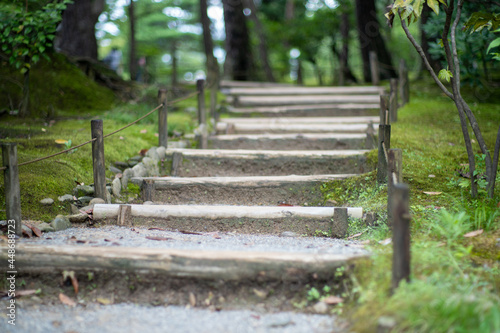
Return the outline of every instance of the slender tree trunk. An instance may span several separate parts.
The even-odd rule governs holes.
[[[250,18],[253,20],[258,38],[259,42],[258,48],[261,62],[266,76],[267,81],[272,82],[276,81],[274,77],[272,69],[269,61],[268,50],[264,30],[261,22],[257,15],[257,9],[254,3],[254,0],[244,0],[245,6],[251,10]]]
[[[24,74],[24,78],[23,93],[21,105],[20,104],[19,116],[24,117],[28,117],[30,114],[29,106],[30,84],[30,70],[28,69]]]
[[[241,0],[223,0],[224,17],[226,37],[225,45],[226,53],[226,58],[224,66],[224,75],[229,78],[236,80],[246,81],[255,78],[253,71],[254,67],[250,45],[250,40],[245,17],[243,13],[243,5]]]
[[[424,5],[421,16],[420,24],[421,42],[421,46],[425,55],[432,67],[435,72],[439,72],[441,69],[441,65],[439,60],[436,60],[431,57],[429,51],[429,42],[436,41],[429,37],[426,33],[423,27],[427,22],[429,18],[432,11],[427,5]]]
[[[128,9],[128,17],[130,25],[130,34],[129,39],[130,37],[129,48],[129,67],[130,79],[134,82],[137,78],[137,68],[136,45],[136,36],[135,38],[136,33],[135,24],[135,15],[134,0],[128,0],[130,1]]]
[[[56,48],[71,56],[80,57],[88,57],[97,61],[98,56],[97,49],[97,43],[95,35],[95,26],[99,16],[104,9],[105,0],[78,0],[73,3],[68,5],[62,16],[61,26],[57,36],[56,44]]]
[[[176,41],[172,41],[171,46],[172,67],[171,82],[172,88],[176,88],[177,86],[177,43]]]
[[[375,0],[356,0],[356,13],[359,38],[363,63],[363,74],[365,82],[371,82],[369,54],[370,51],[376,51],[380,66],[381,79],[396,78],[397,76],[396,71],[393,65],[391,56],[387,49],[383,38],[380,32],[380,26],[377,19],[375,4]]]
[[[208,86],[215,84],[218,86],[219,76],[219,66],[216,58],[213,53],[213,42],[210,27],[210,20],[207,13],[207,0],[200,0],[200,19],[203,29],[203,38],[205,54],[206,58],[207,78],[207,82]]]

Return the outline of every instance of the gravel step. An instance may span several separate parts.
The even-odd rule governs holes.
[[[183,177],[243,176],[251,176],[256,175],[265,176],[276,175],[305,174],[309,175],[330,174],[361,173],[371,171],[370,167],[366,165],[366,154],[369,150],[347,150],[325,151],[318,150],[302,151],[256,150],[222,150],[206,149],[202,150],[190,149],[167,149],[166,165],[173,164],[171,174]],[[175,163],[171,163],[177,155]]]
[[[204,204],[211,205],[215,204],[232,205],[276,205],[280,203],[284,203],[301,206],[332,205],[324,202],[324,197],[322,191],[322,185],[326,182],[334,180],[344,179],[354,176],[350,174],[335,175],[297,176],[296,175],[276,176],[230,177],[141,177],[132,178],[131,182],[141,186],[143,180],[154,180],[155,187],[154,201],[169,204]]]
[[[332,235],[332,229],[335,235],[343,235],[347,230],[348,220],[334,219],[334,212],[339,208],[331,207],[266,206],[201,205],[139,205],[99,204],[94,206],[93,215],[94,221],[106,224],[120,224],[122,220],[127,224],[142,226],[167,228],[169,230],[187,230],[193,232],[214,232],[219,231],[261,234],[279,234],[290,231],[302,235]],[[347,207],[347,215],[352,218],[363,218],[363,209],[358,207]],[[130,210],[126,214],[121,207],[130,206]]]

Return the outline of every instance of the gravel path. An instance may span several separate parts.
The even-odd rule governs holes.
[[[30,309],[18,309],[16,321],[16,326],[8,325],[4,310],[0,315],[0,332],[17,333],[23,332],[36,333],[56,333],[60,332],[69,333],[110,333],[114,332],[125,333],[145,332],[150,333],[192,333],[218,333],[233,332],[237,333],[256,332],[311,333],[342,332],[342,325],[335,316],[286,312],[271,314],[264,314],[253,311],[214,311],[181,307],[177,306],[157,307],[142,306],[129,304],[119,304],[106,306],[96,305],[84,308],[80,307],[70,308],[60,305],[44,308],[34,307]]]
[[[245,235],[230,233],[217,233],[185,234],[185,233],[134,227],[105,226],[97,228],[72,228],[57,232],[45,233],[39,238],[23,239],[22,242],[26,244],[57,245],[106,246],[115,246],[180,249],[191,250],[222,250],[245,251],[313,253],[324,254],[364,254],[368,253],[359,242],[322,237],[299,237],[292,233],[283,233],[283,236],[261,235]]]

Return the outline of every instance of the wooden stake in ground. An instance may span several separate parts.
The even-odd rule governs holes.
[[[167,97],[167,93],[166,89],[160,89],[158,92],[158,100],[159,104],[163,104],[163,106],[159,109],[158,114],[158,120],[159,146],[167,148],[168,146],[168,120]]]
[[[20,198],[20,191],[19,176],[17,160],[17,143],[2,143],[2,154],[3,164],[6,168],[4,172],[5,195],[6,199],[6,216],[10,226],[11,225],[10,221],[14,220],[15,230],[15,234],[21,237],[22,233],[21,207]]]
[[[103,121],[98,119],[99,120],[91,120],[91,133],[92,139],[96,139],[92,143],[93,170],[95,197],[100,198],[107,201],[106,191],[105,164],[104,154],[103,131]]]
[[[392,290],[394,291],[402,280],[410,281],[410,224],[409,201],[409,187],[405,184],[395,184],[393,190],[392,211],[394,219],[393,224],[393,255],[392,278]]]

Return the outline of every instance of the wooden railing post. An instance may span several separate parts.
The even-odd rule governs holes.
[[[380,75],[378,58],[376,52],[370,50],[369,55],[370,69],[371,73],[372,83],[374,86],[378,86],[380,83]]]
[[[393,191],[394,185],[402,181],[402,149],[388,149],[387,153],[388,157],[387,172],[387,184],[388,202],[387,200],[388,224],[390,228],[393,224],[392,208],[393,200]],[[394,180],[393,175],[396,175]]]
[[[17,143],[2,143],[2,156],[3,164],[6,168],[4,172],[5,195],[6,201],[6,214],[8,225],[11,225],[11,221],[14,221],[15,230],[15,234],[22,238],[21,202],[20,201],[20,188],[17,158]]]
[[[332,237],[341,238],[345,237],[347,233],[348,225],[348,212],[347,208],[339,208],[335,207],[334,210],[333,216],[332,220],[330,224],[331,228],[331,233]]]
[[[387,162],[384,150],[384,144],[387,151],[390,147],[391,125],[381,124],[379,125],[378,142],[378,153],[377,176],[377,184],[383,184],[387,183]]]
[[[107,199],[106,192],[105,163],[104,154],[103,131],[103,121],[99,119],[100,120],[91,120],[91,133],[92,139],[97,139],[92,142],[93,173],[94,183],[95,197],[100,198],[106,201]]]
[[[197,80],[198,100],[198,124],[201,125],[206,125],[206,120],[205,103],[204,86],[205,80],[201,79]]]
[[[389,95],[385,93],[381,95],[380,96],[380,117],[379,124],[385,125],[390,124],[390,117],[388,117],[389,103]]]
[[[398,117],[398,80],[394,78],[390,79],[390,89],[389,106],[389,110],[391,123],[396,122]]]
[[[214,122],[214,131],[216,126],[219,116],[216,109],[217,105],[217,90],[218,92],[217,83],[216,85],[215,81],[210,89],[210,108],[211,116]]]
[[[406,63],[404,59],[401,59],[399,67],[399,91],[401,98],[401,106],[403,106],[409,103],[410,96],[409,95],[409,78],[408,69]]]
[[[155,184],[154,180],[150,179],[143,179],[141,187],[142,194],[142,198],[144,202],[149,201],[154,201],[155,193]]]
[[[159,89],[158,94],[158,103],[164,105],[159,109],[158,116],[158,124],[159,142],[159,146],[167,148],[168,146],[168,118],[167,97],[167,93],[166,89]]]
[[[403,279],[409,282],[410,278],[410,224],[411,218],[409,210],[409,185],[400,183],[393,186],[393,201],[392,205],[394,221],[393,226],[393,236],[392,240],[393,246],[392,281],[392,290],[395,290]]]

